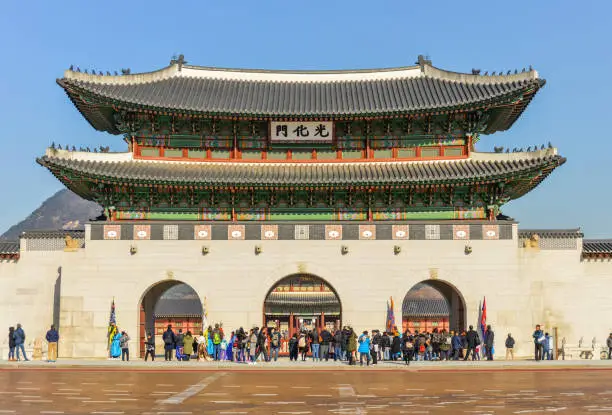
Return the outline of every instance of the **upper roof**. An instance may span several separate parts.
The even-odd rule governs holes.
[[[371,117],[455,111],[461,109],[499,109],[488,122],[484,134],[509,128],[545,81],[533,70],[512,74],[491,76],[459,73],[439,69],[420,57],[418,66],[367,70],[323,71],[285,71],[224,69],[186,65],[173,60],[168,67],[153,72],[116,76],[88,74],[68,69],[58,81],[82,113],[96,129],[119,134],[113,114],[118,108],[159,111],[164,113],[217,116],[238,116],[269,119],[279,119],[291,117],[308,118],[337,118],[357,116]]]

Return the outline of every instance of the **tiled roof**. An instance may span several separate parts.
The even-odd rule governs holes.
[[[19,254],[20,250],[20,246],[19,241],[0,241],[0,257],[3,256],[7,256]]]
[[[612,239],[584,239],[583,242],[583,255],[612,255]]]
[[[129,180],[144,183],[177,183],[189,185],[249,186],[288,185],[393,185],[491,181],[517,174],[532,173],[543,178],[555,168],[565,162],[565,158],[557,155],[555,151],[543,151],[539,153],[512,154],[513,158],[509,158],[507,154],[473,154],[472,158],[462,160],[365,162],[296,163],[200,162],[184,162],[135,160],[103,161],[102,154],[93,159],[68,157],[61,153],[56,156],[49,152],[36,161],[55,173],[61,171],[63,177],[69,169],[78,176],[93,177],[112,182]],[[82,197],[87,196],[75,189]]]
[[[518,234],[519,239],[523,239],[530,238],[534,235],[537,235],[541,238],[581,238],[584,236],[580,228],[576,228],[572,229],[519,229]]]
[[[180,67],[175,64],[155,72],[120,76],[101,76],[69,71],[58,82],[67,92],[74,103],[96,129],[119,133],[112,116],[114,103],[129,108],[138,108],[202,114],[233,115],[267,117],[324,117],[360,115],[388,115],[451,110],[458,107],[491,107],[495,104],[511,102],[518,105],[500,115],[499,120],[491,120],[487,133],[508,129],[544,82],[534,70],[511,75],[487,76],[456,73],[439,69],[427,64],[421,66],[378,70],[349,71],[299,72],[242,70],[229,70],[191,66]],[[94,96],[94,101],[81,99],[83,95]]]
[[[20,238],[25,239],[62,239],[66,237],[66,236],[70,236],[74,239],[82,239],[86,236],[84,230],[33,230],[31,231],[26,231],[21,234]]]
[[[315,314],[323,312],[327,314],[339,314],[341,306],[339,300],[333,292],[329,291],[316,291],[312,292],[271,292],[266,299],[264,305],[265,313],[269,314],[284,315],[288,314],[292,312],[296,314]]]
[[[448,316],[450,311],[449,310],[448,302],[444,299],[428,299],[414,298],[405,300],[402,305],[402,315],[408,317],[425,317],[444,316]]]
[[[161,298],[157,303],[153,314],[157,317],[195,317],[202,316],[202,306],[199,300],[195,299],[171,299]]]

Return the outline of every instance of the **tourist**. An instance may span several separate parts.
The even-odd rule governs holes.
[[[121,334],[119,341],[121,350],[121,355],[122,361],[129,361],[129,342],[130,338],[126,331],[122,331]]]
[[[490,325],[487,325],[485,335],[486,356],[487,360],[493,360],[494,337],[494,333]]]
[[[209,326],[207,330],[206,330],[204,334],[207,340],[206,344],[208,356],[212,359],[214,359],[214,355],[213,334],[213,330],[212,326]]]
[[[320,359],[320,354],[319,356],[320,349],[320,345],[321,339],[318,331],[316,328],[311,331],[309,338],[310,336],[310,345],[312,353],[312,357],[313,361],[321,360]]]
[[[302,359],[302,361],[306,361],[307,345],[307,341],[305,332],[301,332],[299,336],[298,343],[298,349]]]
[[[289,355],[290,361],[296,361],[297,363],[298,353],[298,344],[299,342],[297,333],[294,333],[292,337],[289,340],[288,345]]]
[[[349,339],[351,332],[347,326],[345,326],[342,331],[342,342],[343,340],[342,347],[342,360],[347,360],[347,362],[349,358],[348,354],[347,346],[349,342]]]
[[[13,337],[15,342],[17,361],[20,361],[20,350],[22,351],[24,360],[26,361],[30,360],[27,357],[24,346],[26,336],[21,324],[18,323],[15,332],[13,333]]]
[[[268,341],[267,334],[267,329],[268,328],[264,327],[258,331],[256,351],[256,361],[263,355],[263,362],[269,362],[269,356],[267,352]]]
[[[278,359],[279,351],[280,351],[281,341],[281,335],[277,328],[274,328],[271,335],[271,353],[270,360],[274,359],[275,363]]]
[[[459,360],[461,352],[462,345],[462,341],[460,336],[458,332],[452,331],[451,341],[452,355],[452,359],[456,361],[457,360]]]
[[[249,338],[249,354],[250,360],[249,364],[254,365],[256,364],[256,355],[258,340],[258,328],[255,328],[251,330]]]
[[[110,358],[113,359],[119,359],[119,358],[122,354],[121,345],[120,347],[120,342],[122,335],[122,334],[117,331],[114,335],[111,341],[110,352]]]
[[[414,352],[414,340],[407,328],[401,340],[402,340],[402,350],[404,362],[407,366],[413,358]]]
[[[440,352],[441,334],[438,330],[438,328],[434,328],[432,332],[431,339],[431,344],[432,348],[431,359],[434,360],[441,360],[440,357]]]
[[[59,335],[54,325],[51,325],[50,329],[46,332],[46,340],[48,344],[48,349],[47,362],[56,362],[57,358],[57,347],[59,339]]]
[[[332,341],[332,336],[330,332],[324,327],[320,334],[320,360],[325,359],[325,361],[328,361],[330,344]]]
[[[383,337],[379,330],[373,330],[373,337],[372,339],[373,349],[376,355],[376,356],[373,355],[373,364],[375,364],[383,359]],[[374,358],[375,356],[376,358],[375,360]]]
[[[193,345],[194,343],[194,339],[192,333],[188,330],[185,335],[183,339],[184,347],[184,353],[186,360],[190,360],[192,355],[194,354],[194,349]]]
[[[359,345],[358,350],[360,357],[359,356],[360,362],[360,366],[363,366],[363,359],[365,358],[367,361],[367,366],[371,365],[370,364],[370,348],[371,340],[368,334],[368,331],[364,331],[359,337]]]
[[[376,366],[378,359],[378,348],[379,350],[378,344],[374,343],[374,340],[376,336],[377,330],[372,330],[373,335],[372,336],[370,347],[370,355],[372,360],[372,364]]]
[[[144,358],[145,362],[148,361],[148,357],[150,356],[152,361],[156,360],[155,359],[155,343],[154,341],[151,333],[148,333],[146,339],[144,343],[145,352],[145,356]]]
[[[395,361],[401,352],[401,344],[399,335],[396,331],[393,335],[393,338],[391,342],[391,360]]]
[[[506,351],[506,360],[514,360],[514,349],[515,341],[511,335],[511,333],[508,333],[505,343]]]
[[[612,334],[611,332],[609,336],[607,339],[606,344],[607,342],[608,352],[608,360],[612,359]]]
[[[541,327],[538,323],[538,325],[536,325],[535,330],[532,336],[534,340],[535,352],[535,360],[539,362],[542,358],[543,342],[544,344],[545,339],[543,331],[542,332]]]
[[[357,336],[352,327],[348,327],[347,344],[346,348],[348,357],[348,361],[349,365],[356,365]]]
[[[235,336],[235,332],[231,332],[228,341],[226,336],[224,336],[224,340],[226,341],[225,360],[228,361],[233,361],[234,359],[234,354],[233,349],[234,351]]]
[[[391,344],[391,338],[388,332],[384,332],[383,336],[382,337],[382,346],[383,360],[388,361],[390,360]]]
[[[213,357],[216,361],[220,360],[221,355],[220,354],[220,348],[221,342],[223,339],[221,330],[219,324],[215,324],[215,327],[212,333],[213,351]]]
[[[204,337],[204,332],[200,331],[199,335],[195,337],[196,345],[197,343],[196,349],[197,361],[207,360],[206,359],[208,355],[207,352],[207,347],[206,349],[207,341],[205,335]]]
[[[464,361],[468,360],[471,351],[472,356],[472,360],[476,360],[475,352],[477,344],[480,344],[480,340],[477,332],[474,330],[471,324],[468,331],[466,335],[467,346],[467,350],[464,357]]]
[[[14,327],[9,327],[8,341],[9,347],[8,360],[11,361],[15,361],[15,347],[16,347],[14,335],[15,329]]]
[[[168,325],[167,330],[163,333],[162,338],[164,343],[165,357],[165,361],[172,361],[172,351],[174,350],[176,341],[176,337],[172,329],[172,325]]]
[[[447,333],[445,329],[443,329],[440,334],[440,339],[439,348],[440,352],[439,359],[442,360],[450,360],[451,338],[449,334]]]
[[[179,362],[180,361],[184,360],[184,334],[182,333],[182,329],[178,329],[178,333],[175,337],[175,346],[176,352],[175,350],[176,358]]]
[[[343,359],[343,351],[344,341],[343,334],[342,330],[338,329],[337,329],[334,335],[334,361],[341,360]]]

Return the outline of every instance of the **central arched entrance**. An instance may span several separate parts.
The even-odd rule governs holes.
[[[147,333],[152,333],[156,346],[156,354],[163,354],[163,347],[162,334],[170,323],[176,334],[180,328],[185,333],[190,330],[194,335],[202,330],[203,309],[201,299],[191,286],[180,281],[171,280],[158,283],[149,288],[141,299],[139,320],[140,334],[139,351],[140,357],[144,357],[144,341]]]
[[[466,325],[466,311],[465,302],[460,292],[452,285],[444,281],[430,279],[415,284],[405,295],[402,305],[402,330],[409,329],[412,333],[416,330],[420,332],[431,332],[435,329],[440,330],[464,330]]]
[[[268,327],[276,327],[283,333],[290,337],[293,333],[303,330],[307,330],[316,328],[320,330],[325,327],[332,332],[341,327],[342,311],[340,299],[331,285],[321,278],[311,274],[297,273],[286,277],[279,281],[269,290],[264,302],[263,313],[264,325]]]

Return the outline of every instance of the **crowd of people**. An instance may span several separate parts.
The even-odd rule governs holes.
[[[349,326],[331,332],[328,328],[305,330],[293,334],[281,333],[277,328],[257,327],[247,330],[241,328],[226,334],[221,324],[216,324],[195,336],[189,330],[184,334],[180,328],[176,334],[170,324],[162,336],[166,361],[171,361],[174,357],[179,360],[188,360],[194,357],[198,360],[230,361],[255,365],[259,361],[277,361],[283,344],[286,343],[290,361],[305,361],[310,358],[314,361],[344,361],[351,365],[375,365],[382,361],[404,361],[406,365],[413,361],[469,360],[493,359],[495,334],[490,325],[487,326],[482,340],[471,325],[467,331],[459,332],[434,329],[430,332],[406,331],[402,334],[396,329],[383,332],[376,330],[357,333]],[[149,333],[144,345],[146,351],[145,360],[154,359],[155,342]],[[511,350],[514,346],[514,339],[509,334],[505,346]]]
[[[17,323],[16,327],[9,327],[8,340],[9,349],[8,358],[9,361],[21,361],[23,356],[23,361],[29,361],[25,349],[26,334],[21,324]],[[48,345],[47,362],[55,362],[57,358],[57,347],[59,339],[59,335],[54,325],[52,325],[46,334],[45,339]],[[35,341],[35,353],[39,353],[42,357],[42,343],[37,346]]]
[[[247,330],[242,328],[227,334],[221,324],[217,324],[196,335],[181,329],[175,332],[170,324],[162,335],[165,361],[177,360],[184,361],[192,359],[256,364],[260,362],[277,361],[281,352],[288,353],[290,361],[341,361],[353,365],[375,365],[382,361],[394,362],[402,361],[407,365],[412,361],[477,360],[493,360],[495,351],[495,334],[490,325],[486,326],[482,337],[471,325],[467,331],[450,331],[433,329],[429,332],[409,331],[399,332],[396,327],[389,331],[374,330],[357,333],[349,326],[334,331],[326,328],[303,330],[291,335],[286,332],[281,333],[277,328],[257,327]],[[553,337],[537,325],[532,335],[534,346],[535,361],[552,360],[556,357]],[[129,361],[130,336],[113,325],[109,331],[109,358]],[[21,323],[9,328],[8,338],[9,348],[8,361],[29,361],[24,347],[26,335]],[[60,336],[54,325],[50,327],[45,336],[48,346],[48,361],[55,362],[57,358],[57,346]],[[152,334],[148,333],[144,342],[145,360],[155,360],[155,342]],[[508,333],[504,343],[506,351],[506,360],[514,360],[515,339]],[[606,341],[608,359],[612,359],[612,332]]]

